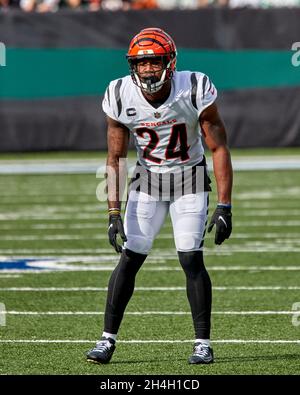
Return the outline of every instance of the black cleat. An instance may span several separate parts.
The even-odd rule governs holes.
[[[201,343],[195,343],[193,353],[189,358],[188,362],[190,363],[188,364],[206,364],[213,363],[214,359],[213,354],[213,349],[210,347]]]
[[[115,346],[115,340],[108,338],[102,337],[96,344],[96,346],[87,353],[87,361],[90,362],[102,364],[108,364],[110,360],[116,347]]]

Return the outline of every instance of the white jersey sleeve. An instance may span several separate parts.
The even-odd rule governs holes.
[[[195,87],[196,90],[195,95],[196,107],[198,111],[198,115],[199,117],[202,112],[202,111],[212,104],[216,99],[217,97],[217,90],[213,83],[208,76],[202,73],[194,73],[195,77],[194,77],[197,83],[195,84],[196,88]]]
[[[117,121],[119,120],[118,111],[118,106],[117,99],[115,95],[115,91],[117,90],[118,80],[117,80],[110,82],[105,92],[105,94],[102,103],[102,108],[105,113],[111,118]]]

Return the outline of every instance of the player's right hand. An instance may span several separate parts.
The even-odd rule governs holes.
[[[122,219],[120,214],[110,214],[109,216],[109,220],[108,235],[110,244],[114,247],[117,253],[121,253],[122,251],[122,246],[117,243],[117,234],[119,233],[121,238],[123,242],[127,241],[127,239],[124,230]]]

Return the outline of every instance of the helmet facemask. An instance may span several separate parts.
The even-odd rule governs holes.
[[[135,84],[146,93],[153,94],[159,91],[167,81],[171,79],[173,75],[173,71],[175,70],[176,56],[172,54],[168,54],[168,56],[164,55],[165,56],[139,56],[133,57],[127,56],[127,58],[129,65],[132,79]],[[138,70],[138,62],[147,59],[154,59],[161,60],[163,67],[159,70],[155,70],[147,76],[145,75],[141,76]]]

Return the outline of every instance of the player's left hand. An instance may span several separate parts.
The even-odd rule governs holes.
[[[214,225],[216,225],[215,242],[215,244],[219,245],[223,243],[225,239],[229,239],[232,229],[232,219],[231,208],[227,207],[217,207],[214,212],[211,219],[208,229],[209,234],[213,228]]]

